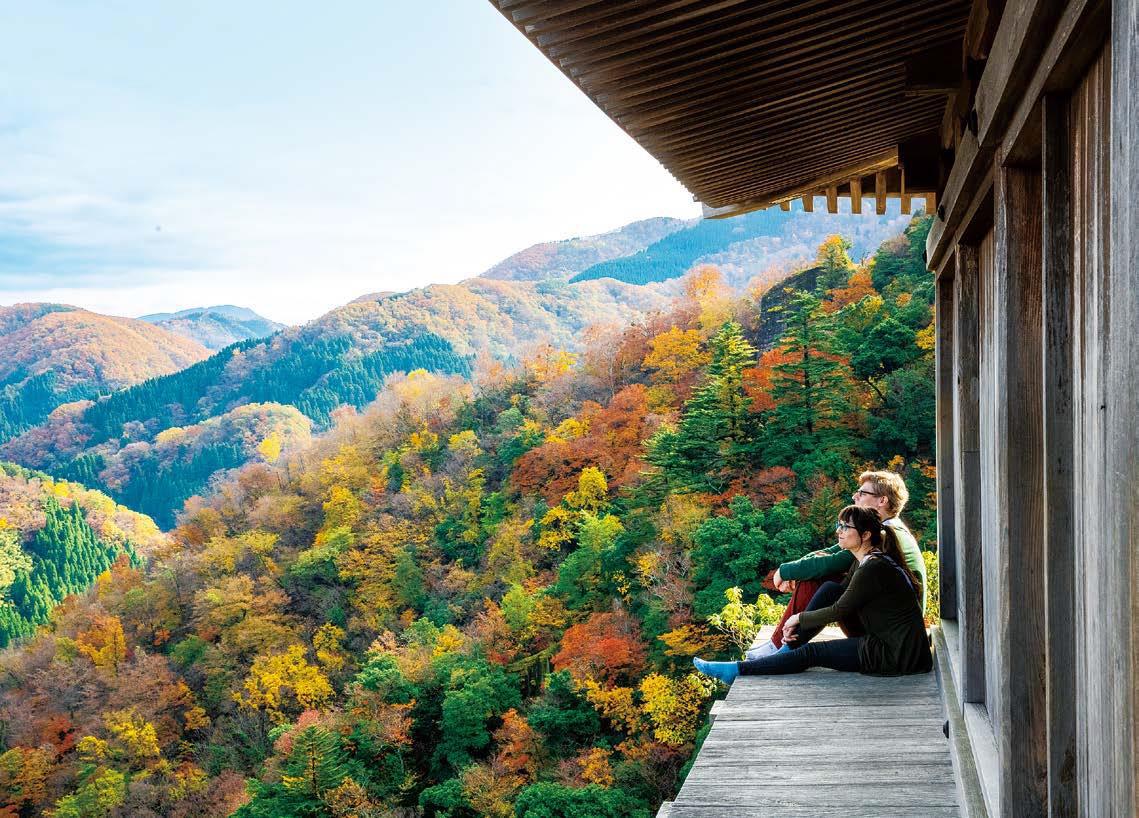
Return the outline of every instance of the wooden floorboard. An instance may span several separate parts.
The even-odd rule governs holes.
[[[883,678],[813,669],[805,674],[777,677],[739,677],[717,710],[714,723],[675,801],[661,812],[671,818],[747,818],[779,815],[783,818],[876,817],[956,818],[960,815],[948,743],[942,731],[944,714],[935,674]]]

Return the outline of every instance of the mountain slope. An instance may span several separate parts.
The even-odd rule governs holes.
[[[695,220],[685,220],[663,217],[658,217],[634,222],[604,234],[536,244],[511,256],[484,272],[481,277],[505,280],[541,280],[555,278],[567,278],[591,266],[611,259],[630,255],[662,239],[666,236],[694,224]]]
[[[62,403],[95,397],[153,377],[173,372],[208,357],[208,350],[198,343],[139,320],[107,316],[64,305],[48,304],[20,304],[10,307],[0,307],[0,441],[10,437],[43,420],[51,410]]]
[[[266,337],[282,329],[286,326],[269,320],[246,308],[229,305],[220,305],[204,308],[193,308],[171,313],[159,313],[141,316],[139,319],[195,341],[212,350],[219,350],[235,342]]]
[[[52,608],[69,595],[86,591],[98,575],[109,568],[121,554],[133,561],[154,551],[165,539],[151,519],[116,504],[102,493],[0,461],[0,603],[0,647],[6,647],[12,639],[30,636],[36,627],[48,621]]]
[[[341,404],[361,408],[373,401],[388,375],[417,369],[466,376],[480,352],[511,362],[543,342],[573,349],[580,344],[582,329],[599,322],[626,323],[669,302],[659,290],[609,281],[570,286],[562,282],[515,282],[476,278],[457,285],[441,285],[349,303],[304,326],[289,328],[266,339],[238,343],[184,370],[139,384],[93,402],[60,407],[45,423],[0,446],[3,456],[27,466],[45,469],[104,488],[118,500],[131,503],[168,526],[183,499],[205,488],[213,474],[257,456],[257,444],[277,428],[267,421],[258,438],[236,448],[217,441],[191,451],[161,444],[166,431],[203,424],[252,403],[296,407],[320,429],[328,425],[332,412]]]
[[[729,284],[740,288],[757,276],[765,277],[767,283],[813,260],[816,250],[827,235],[839,233],[851,240],[853,258],[865,257],[887,237],[901,233],[910,218],[900,214],[898,203],[892,203],[886,215],[805,213],[797,201],[788,212],[775,207],[728,219],[699,221],[674,232],[632,254],[598,263],[573,276],[571,282],[610,278],[637,284],[666,281],[681,276],[693,267],[702,264],[712,264],[720,268]],[[824,203],[816,202],[821,212]]]

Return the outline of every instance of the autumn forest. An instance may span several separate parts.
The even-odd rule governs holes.
[[[355,304],[337,314],[350,332],[284,331],[269,341],[244,340],[104,395],[70,383],[58,406],[42,401],[7,423],[0,475],[0,739],[0,817],[210,817],[647,818],[676,793],[703,736],[710,705],[724,690],[691,670],[692,655],[738,658],[762,625],[777,622],[785,600],[764,579],[779,563],[832,543],[834,520],[865,466],[902,472],[912,495],[905,516],[923,549],[934,548],[933,283],[921,257],[930,220],[921,215],[855,262],[850,241],[835,233],[818,243],[812,264],[745,287],[712,264],[688,265],[669,290],[646,291],[637,311],[618,306],[587,331],[578,293],[599,293],[601,276],[626,270],[628,291],[649,280],[652,260],[612,261],[575,282],[525,284],[531,314],[582,316],[552,342],[501,355],[513,342],[490,320],[464,338],[449,327],[465,295],[446,294],[450,318],[403,320],[424,296],[383,301],[383,330],[369,336],[352,323],[382,308]],[[498,305],[524,285],[502,281],[477,285]],[[666,247],[705,246],[681,231]]]

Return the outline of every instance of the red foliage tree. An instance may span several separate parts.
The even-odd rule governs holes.
[[[612,684],[635,679],[645,668],[646,653],[638,622],[623,611],[608,613],[594,613],[586,622],[569,627],[563,636],[560,650],[551,659],[556,670],[568,670],[576,680],[581,681],[590,678]]]

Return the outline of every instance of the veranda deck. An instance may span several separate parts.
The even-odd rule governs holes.
[[[960,816],[949,746],[943,731],[945,717],[935,672],[905,677],[879,678],[819,669],[788,677],[739,677],[724,701],[716,703],[712,728],[675,802],[664,804],[657,816],[672,818],[747,818],[770,815],[785,818],[894,818],[900,816],[947,818]]]

